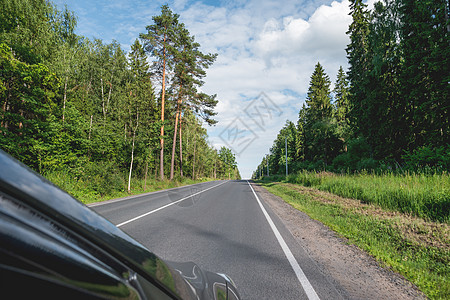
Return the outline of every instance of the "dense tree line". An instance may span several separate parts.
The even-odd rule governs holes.
[[[322,66],[318,62],[312,75],[305,103],[299,113],[299,118],[296,125],[288,121],[281,130],[269,154],[264,158],[254,173],[255,177],[265,174],[285,174],[286,156],[290,172],[302,169],[340,171],[352,171],[364,169],[394,168],[421,169],[425,167],[442,170],[450,170],[450,114],[450,43],[449,2],[445,0],[384,0],[376,3],[373,10],[369,10],[362,0],[352,0],[350,5],[352,21],[348,31],[350,43],[346,49],[350,68],[346,74],[341,66],[338,72],[334,90],[330,90],[331,83]]]
[[[98,39],[91,40],[75,34],[77,18],[67,7],[61,12],[48,0],[0,0],[0,147],[40,173],[67,171],[76,179],[98,177],[117,176],[121,178],[116,188],[122,189],[126,182],[130,191],[132,178],[200,178],[204,177],[217,178],[239,177],[234,156],[224,158],[229,149],[215,150],[208,142],[206,131],[202,126],[203,120],[210,124],[215,124],[214,111],[217,101],[216,96],[204,94],[199,90],[206,75],[206,70],[215,60],[217,54],[205,54],[200,51],[200,46],[168,6],[162,6],[160,15],[153,17],[152,22],[136,40],[127,55],[116,41],[108,44]],[[173,147],[164,146],[170,141]],[[114,185],[114,179],[108,183]]]

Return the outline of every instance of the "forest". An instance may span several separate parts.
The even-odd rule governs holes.
[[[118,42],[105,43],[99,39],[90,39],[76,34],[77,16],[67,8],[60,10],[49,0],[0,0],[0,148],[50,179],[84,183],[84,188],[99,196],[125,190],[129,192],[138,186],[144,190],[152,182],[192,180],[240,178],[235,157],[231,150],[223,147],[219,151],[209,144],[205,127],[216,123],[214,109],[218,102],[216,95],[205,94],[201,90],[207,70],[215,61],[217,54],[204,53],[186,27],[167,5],[162,6],[160,15],[152,17],[145,31],[138,36],[127,54]]]
[[[333,84],[322,64],[318,61],[310,78],[309,87],[296,121],[286,121],[269,151],[262,159],[252,176],[269,191],[304,213],[335,231],[349,243],[367,252],[383,265],[405,277],[431,299],[449,299],[450,291],[449,233],[450,213],[450,138],[449,134],[450,78],[450,41],[449,4],[448,0],[385,0],[377,2],[371,10],[362,0],[350,0],[352,21],[347,32],[350,41],[347,47],[348,71],[341,67]]]
[[[300,110],[296,124],[288,120],[279,133],[270,150],[253,173],[254,178],[270,175],[293,173],[303,170],[312,171],[326,171],[340,173],[352,173],[362,171],[448,172],[450,168],[450,123],[450,41],[449,4],[448,0],[385,0],[377,2],[371,11],[362,0],[352,0],[350,5],[352,20],[347,33],[351,41],[346,49],[349,66],[349,70],[339,69],[333,90],[331,90],[331,80],[319,61],[311,77],[305,103]]]

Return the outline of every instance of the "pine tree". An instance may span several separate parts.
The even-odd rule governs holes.
[[[152,17],[154,24],[146,27],[148,33],[144,34],[140,34],[140,38],[144,41],[144,49],[157,59],[154,66],[154,71],[160,76],[162,85],[161,92],[161,118],[160,147],[160,179],[164,180],[164,129],[165,107],[166,79],[168,72],[173,70],[173,61],[177,51],[176,46],[178,22],[179,15],[173,13],[167,5],[163,5],[161,8],[161,15]]]
[[[217,103],[215,96],[211,96],[197,92],[198,87],[204,85],[202,80],[206,75],[206,69],[213,63],[217,55],[215,54],[204,54],[199,50],[200,44],[196,42],[194,38],[185,27],[183,23],[180,23],[177,32],[177,51],[175,57],[175,72],[173,84],[177,90],[177,105],[175,117],[175,123],[172,150],[171,166],[170,173],[170,181],[174,176],[175,155],[178,125],[179,120],[181,121],[183,106],[183,98],[187,103],[188,107],[206,115],[205,119],[210,125],[216,122],[210,118],[214,115],[213,109]],[[182,149],[181,132],[180,135],[180,161],[182,158]]]

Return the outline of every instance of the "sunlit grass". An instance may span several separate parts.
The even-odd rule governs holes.
[[[376,209],[372,209],[378,213],[373,213],[366,207],[360,207],[356,202],[354,206],[348,206],[348,200],[335,196],[327,196],[322,192],[312,189],[306,192],[296,188],[295,184],[277,183],[266,180],[260,182],[268,191],[282,198],[293,207],[306,213],[312,218],[321,222],[376,258],[382,264],[405,276],[431,299],[450,299],[450,249],[447,224],[429,222],[406,215],[393,214],[395,217],[384,216]],[[424,239],[416,239],[408,230],[420,223],[423,230],[418,230],[415,235],[423,235]],[[440,245],[433,245],[429,242],[435,235],[439,236]],[[372,178],[363,175],[354,180],[365,188],[365,184],[358,182],[364,178]],[[330,175],[311,176],[306,179],[314,181],[321,176],[333,177]],[[395,187],[395,183],[389,183],[391,188]],[[388,177],[381,181],[381,183],[385,183]],[[373,193],[377,196],[380,191]]]
[[[450,222],[450,177],[448,173],[431,175],[419,174],[393,174],[395,173],[375,174],[363,173],[351,175],[340,175],[332,173],[319,173],[302,171],[297,174],[289,175],[287,179],[288,182],[314,187],[320,190],[327,191],[340,196],[360,200],[366,203],[372,203],[380,206],[386,209],[407,213],[427,219],[442,222]]]

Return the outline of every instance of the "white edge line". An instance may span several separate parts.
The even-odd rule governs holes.
[[[139,194],[129,196],[121,198],[102,201],[85,204],[89,207],[94,207],[122,201],[130,200],[135,198],[149,196],[147,195],[152,195],[164,192],[193,186],[200,185],[208,182],[202,182],[198,183],[187,185],[171,188],[169,189],[161,190],[150,192]],[[214,181],[209,181],[212,182]]]
[[[229,181],[225,181],[221,183],[213,186],[201,191],[194,194],[192,194],[181,199],[163,206],[149,212],[143,214],[131,219],[116,225],[114,226],[119,227],[120,227],[129,223],[137,220],[153,213],[168,207],[172,205],[176,204],[186,199],[194,196],[207,191],[211,189],[219,186],[228,182]]]
[[[277,239],[281,247],[291,266],[295,273],[307,296],[311,300],[318,300],[320,299],[312,286],[301,268],[283,238],[275,225],[264,207],[249,181],[247,179],[247,182],[253,192],[254,195],[257,200],[260,207],[267,220]]]

